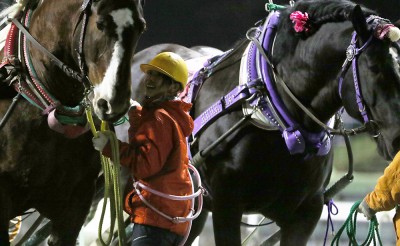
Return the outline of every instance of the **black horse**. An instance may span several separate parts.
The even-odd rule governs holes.
[[[111,122],[118,120],[128,109],[131,91],[130,66],[137,42],[145,27],[141,0],[69,0],[63,1],[53,0],[41,1],[23,1],[24,5],[19,8],[14,5],[3,13],[13,10],[8,17],[16,16],[7,27],[10,31],[0,58],[0,91],[8,91],[1,94],[0,103],[0,245],[9,245],[8,236],[9,220],[29,209],[34,208],[51,221],[51,232],[48,245],[75,245],[78,234],[89,210],[101,167],[98,152],[94,150],[91,142],[92,134],[89,130],[85,113],[87,107],[92,108],[99,119]]]
[[[274,13],[247,34],[252,41],[244,39],[223,55],[210,60],[210,65],[199,71],[197,79],[190,81],[188,92],[194,103],[192,113],[197,122],[191,143],[191,154],[201,173],[203,181],[210,193],[206,201],[204,215],[194,222],[188,246],[200,232],[209,210],[212,214],[216,245],[240,245],[240,226],[242,213],[259,213],[275,221],[281,229],[281,245],[306,245],[320,217],[323,205],[329,197],[324,196],[332,169],[332,151],[330,147],[330,140],[334,131],[330,120],[343,107],[354,118],[363,122],[376,141],[379,153],[390,161],[400,148],[400,81],[399,66],[390,51],[392,43],[388,38],[382,38],[390,25],[387,21],[374,15],[372,11],[345,0],[303,0],[290,7]],[[158,45],[146,49],[138,53],[132,67],[133,89],[133,99],[140,98],[140,77],[138,64],[148,62],[155,53],[167,50],[179,53],[187,59],[197,56],[179,46]],[[296,24],[297,33],[290,17],[293,12],[308,21]],[[264,117],[264,121],[248,119],[259,113]],[[221,141],[216,139],[227,134]],[[400,30],[390,28],[394,33]],[[247,83],[238,85],[239,81]]]

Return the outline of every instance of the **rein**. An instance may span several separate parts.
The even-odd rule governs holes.
[[[38,42],[29,32],[17,19],[13,18],[9,20],[27,37],[27,38],[33,45],[45,54],[51,58],[52,62],[56,65],[67,75],[72,78],[84,83],[85,87],[87,85],[88,79],[86,75],[82,72],[77,72],[75,71],[64,63],[51,53]],[[80,46],[82,46],[82,42]],[[80,51],[82,48],[80,47]]]
[[[2,129],[7,122],[14,110],[17,104],[17,103],[21,97],[21,94],[19,93],[13,98],[12,102],[9,107],[4,116],[1,120],[0,123],[0,130]]]

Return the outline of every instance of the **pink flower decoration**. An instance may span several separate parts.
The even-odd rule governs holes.
[[[294,28],[296,32],[301,32],[305,31],[306,32],[309,30],[307,22],[309,21],[308,13],[303,13],[299,11],[296,11],[290,14],[290,18],[295,25]]]

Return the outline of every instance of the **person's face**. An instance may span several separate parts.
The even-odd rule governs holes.
[[[169,88],[168,83],[164,83],[165,78],[162,73],[152,70],[150,70],[146,72],[145,81],[144,79],[145,87],[145,96],[148,98],[158,98],[162,97],[166,95]]]

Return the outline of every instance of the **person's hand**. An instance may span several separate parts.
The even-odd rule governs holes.
[[[140,103],[139,103],[136,101],[132,99],[130,99],[130,110],[136,109],[136,107],[141,106]]]
[[[371,219],[376,213],[376,211],[375,211],[369,207],[367,203],[366,203],[364,199],[360,204],[357,210],[357,211],[361,213],[365,216],[367,220],[371,220]]]
[[[105,134],[99,131],[97,132],[98,136],[97,137],[93,137],[92,139],[93,145],[95,149],[101,152],[107,143],[108,143],[109,139]]]

